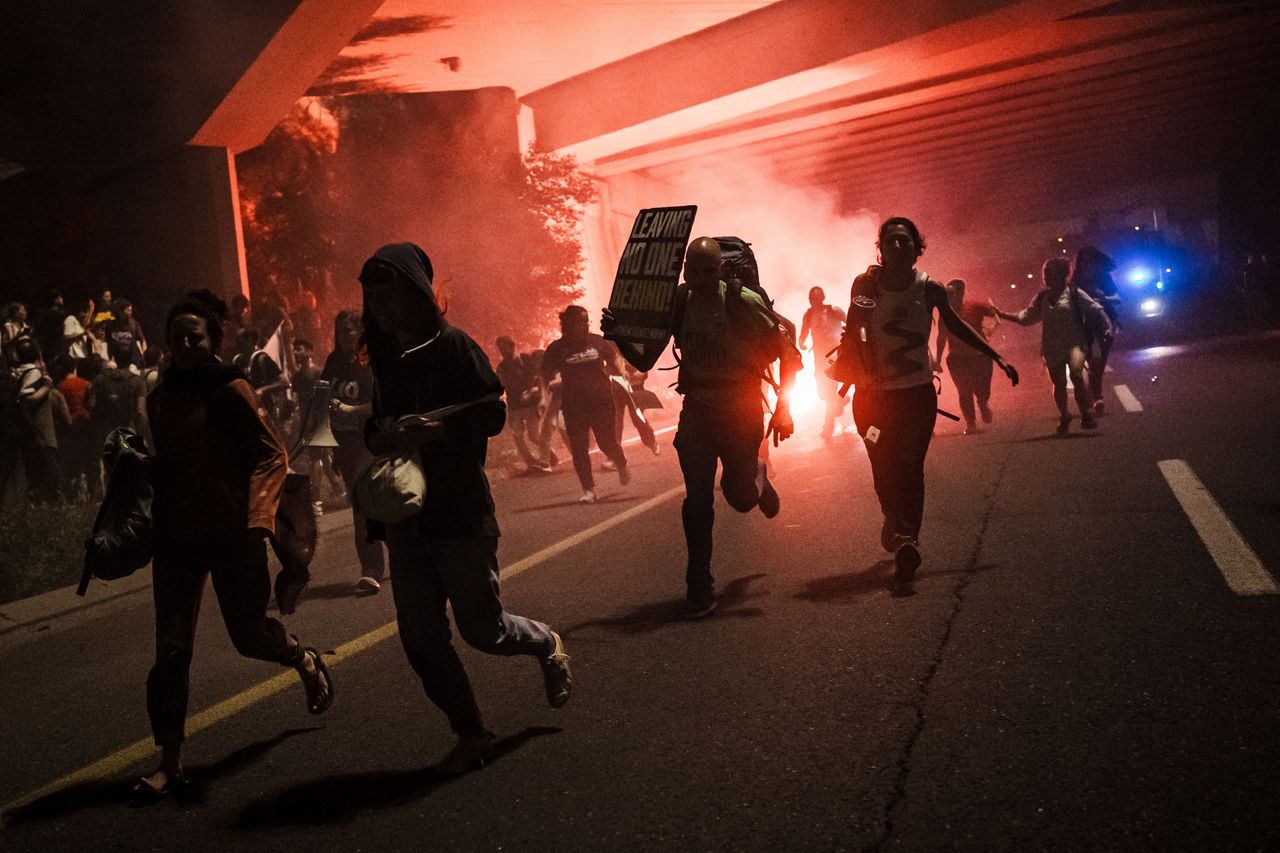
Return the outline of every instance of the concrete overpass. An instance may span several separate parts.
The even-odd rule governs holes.
[[[256,145],[338,55],[397,88],[416,92],[507,85],[521,98],[524,138],[575,154],[601,182],[601,206],[589,219],[590,277],[595,288],[610,279],[621,233],[637,207],[667,201],[703,203],[700,222],[713,230],[779,230],[806,255],[835,244],[866,260],[865,219],[895,211],[919,217],[935,236],[936,264],[995,250],[1062,222],[1106,211],[1183,207],[1184,218],[1216,220],[1223,191],[1240,192],[1247,208],[1265,210],[1277,187],[1271,136],[1276,125],[1280,10],[1276,3],[1179,2],[1175,0],[925,0],[896,7],[864,0],[783,0],[779,2],[570,4],[531,0],[516,7],[486,0],[357,2],[280,0],[249,5],[220,0],[190,5],[177,18],[144,5],[90,2],[56,14],[28,7],[4,36],[11,61],[0,86],[0,160],[98,194],[120,213],[107,228],[124,248],[115,262],[148,283],[176,268],[194,271],[190,283],[244,287],[231,155]],[[422,23],[351,44],[354,35],[373,18]],[[855,264],[848,259],[821,275],[840,276]]]

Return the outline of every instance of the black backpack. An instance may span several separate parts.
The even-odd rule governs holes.
[[[737,236],[713,237],[721,248],[722,278],[727,282],[737,278],[744,287],[753,291],[762,298],[768,308],[773,311],[773,302],[760,283],[758,265],[750,244]]]

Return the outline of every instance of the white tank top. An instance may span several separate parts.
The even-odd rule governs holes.
[[[926,294],[927,274],[917,271],[911,284],[902,291],[894,292],[880,286],[881,267],[873,266],[855,281],[849,317],[851,325],[856,313],[865,318],[876,379],[874,387],[880,390],[899,390],[932,383],[933,377],[928,349],[928,342],[932,327],[932,311],[928,304]]]

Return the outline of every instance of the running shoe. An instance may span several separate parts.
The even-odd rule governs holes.
[[[688,616],[693,619],[705,617],[715,610],[717,606],[717,602],[713,592],[709,590],[701,593],[691,595],[687,598],[685,609]]]
[[[1073,420],[1073,416],[1069,414],[1062,414],[1059,419],[1057,430],[1058,435],[1064,435],[1068,433],[1071,421]]]
[[[554,647],[552,653],[540,661],[548,704],[554,709],[562,708],[569,700],[573,686],[572,674],[569,663],[570,659],[565,652],[563,641],[558,633],[551,631]]]
[[[1089,411],[1086,411],[1081,414],[1081,426],[1085,429],[1095,429],[1098,425],[1095,417],[1093,413]]]
[[[612,460],[606,459],[602,464],[602,470],[607,471],[614,471],[617,467]]]
[[[1094,402],[1093,410],[1095,416],[1101,416],[1106,414],[1106,403],[1101,399],[1099,399]]]
[[[598,498],[594,490],[589,489],[584,491],[582,495],[579,499],[579,502],[585,504],[593,504],[597,502]]]
[[[769,480],[765,464],[761,462],[759,466],[757,479],[760,483],[760,493],[758,501],[759,508],[764,516],[771,519],[777,516],[780,511],[780,497]]]
[[[380,591],[381,585],[378,579],[367,576],[363,576],[356,582],[355,587],[357,594],[362,595],[373,595]]]
[[[898,544],[894,553],[894,561],[895,565],[894,578],[895,592],[902,593],[909,590],[922,560],[918,544],[911,536],[898,536]]]

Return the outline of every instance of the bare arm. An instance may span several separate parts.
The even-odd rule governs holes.
[[[993,348],[955,312],[942,285],[930,281],[927,286],[927,300],[939,311],[939,315],[947,329],[948,333],[991,358],[1010,379],[1012,384],[1016,386],[1018,382],[1018,374],[1012,365],[1007,365],[997,351]]]

